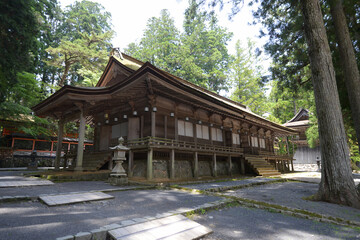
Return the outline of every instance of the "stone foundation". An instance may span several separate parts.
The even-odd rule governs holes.
[[[303,171],[314,172],[319,171],[318,165],[316,164],[295,164],[294,162],[293,166],[294,164],[294,170],[297,171]]]
[[[169,178],[169,161],[163,160],[153,160],[153,177],[156,178]]]
[[[138,160],[134,160],[133,175],[133,177],[146,177],[147,161],[145,159],[141,160],[140,159]]]
[[[199,176],[211,176],[211,161],[199,161]]]
[[[0,159],[0,168],[4,168],[23,167],[28,167],[29,163],[30,163],[31,159],[29,156],[25,155],[16,155],[11,158]],[[38,167],[50,167],[54,166],[55,157],[46,157],[40,156],[36,158],[37,164],[38,162]],[[61,158],[61,165],[59,166],[63,166],[63,161]]]

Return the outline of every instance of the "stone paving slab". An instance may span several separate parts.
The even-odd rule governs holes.
[[[70,194],[52,195],[43,195],[38,197],[49,206],[54,206],[84,202],[102,200],[111,199],[115,197],[101,192],[89,192],[87,193],[74,193]]]
[[[204,236],[211,233],[212,230],[201,225],[181,215],[177,215],[140,223],[132,225],[119,228],[109,231],[109,235],[115,240],[121,239],[125,240],[136,239],[146,239],[150,240],[165,239],[196,239]]]
[[[258,178],[252,178],[239,180],[229,181],[220,182],[204,183],[199,184],[181,185],[179,186],[181,187],[199,190],[203,190],[207,191],[218,190],[224,189],[225,190],[229,188],[235,188],[241,186],[257,184],[262,183],[270,182],[274,181],[275,182],[280,180],[276,178],[260,178],[256,177]]]
[[[51,185],[55,184],[54,183],[50,181],[46,180],[33,180],[31,181],[4,181],[0,182],[0,188],[18,187],[39,186],[50,185]]]

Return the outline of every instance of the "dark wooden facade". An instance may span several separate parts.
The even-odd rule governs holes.
[[[95,129],[94,144],[95,151],[108,151],[109,147],[116,145],[117,140],[120,136],[124,137],[130,147],[128,172],[130,176],[153,178],[167,178],[198,177],[202,175],[226,175],[234,173],[245,173],[246,169],[245,155],[259,155],[265,158],[292,160],[290,156],[275,156],[273,144],[276,136],[297,135],[296,131],[267,120],[253,113],[245,106],[213,93],[159,69],[147,62],[143,63],[124,54],[110,57],[109,62],[103,74],[96,87],[90,88],[66,86],[33,108],[36,114],[40,116],[49,116],[59,119],[60,124],[75,119],[80,119],[80,139],[82,126],[87,121],[92,123]],[[82,153],[78,152],[78,162],[80,171],[82,164]]]

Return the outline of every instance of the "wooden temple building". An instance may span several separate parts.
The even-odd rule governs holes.
[[[300,133],[292,141],[297,147],[295,152],[293,156],[294,160],[295,160],[294,169],[298,171],[318,171],[321,157],[320,147],[318,143],[314,148],[310,148],[308,144],[306,135],[306,131],[309,127],[309,110],[302,108],[295,114],[295,116],[283,125],[298,131]]]
[[[296,135],[297,131],[267,120],[253,113],[245,106],[209,91],[157,68],[148,62],[144,63],[124,54],[117,52],[111,57],[96,87],[83,87],[65,86],[32,108],[36,115],[44,117],[51,117],[59,120],[58,143],[62,140],[64,122],[79,120],[79,146],[83,144],[86,121],[94,127],[94,152],[84,152],[84,148],[78,147],[75,170],[96,170],[107,164],[111,158],[109,147],[116,145],[121,135],[129,148],[127,169],[129,177],[141,177],[151,179],[199,178],[205,176],[213,176],[252,173],[265,176],[280,174],[279,170],[291,170],[293,157],[289,155],[276,155],[274,151],[274,141],[276,137]],[[57,157],[61,157],[61,149],[57,149]]]

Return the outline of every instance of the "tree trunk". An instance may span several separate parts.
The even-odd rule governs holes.
[[[360,76],[355,55],[354,50],[350,36],[348,27],[341,0],[330,0],[330,8],[335,28],[335,32],[339,48],[341,64],[344,71],[345,77],[345,82],[349,98],[350,105],[355,129],[359,147],[360,151]]]
[[[301,0],[302,11],[304,16],[305,32],[308,48],[316,106],[317,113],[321,153],[322,169],[321,181],[317,195],[317,199],[321,200],[350,206],[360,208],[360,203],[353,178],[350,166],[349,150],[347,144],[336,82],[334,69],[332,63],[331,54],[325,29],[319,2],[319,0]]]

